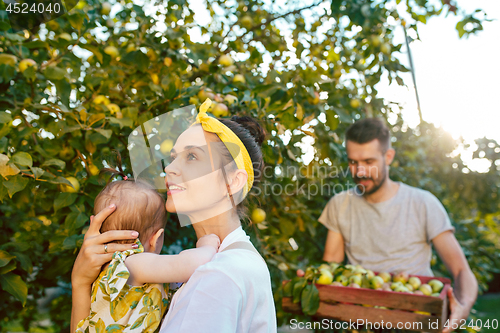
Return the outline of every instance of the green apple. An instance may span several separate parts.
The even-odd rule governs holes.
[[[444,284],[440,281],[435,279],[428,281],[428,284],[432,287],[433,293],[439,293],[442,289],[444,286]]]
[[[366,275],[368,279],[370,279],[374,277],[375,275],[375,273],[371,270],[366,270]]]
[[[417,277],[413,276],[409,278],[408,282],[413,288],[413,290],[417,290],[420,286],[421,284],[421,280]]]
[[[335,281],[340,282],[343,286],[347,286],[348,284],[348,279],[347,277],[343,275],[340,275],[335,278]]]
[[[370,287],[373,289],[383,288],[382,287],[384,283],[384,280],[379,276],[375,276],[370,279]]]
[[[405,287],[411,292],[413,292],[415,290],[413,286],[411,284],[407,283],[406,285],[405,283]]]
[[[359,275],[351,275],[348,279],[349,283],[352,284],[356,284],[360,286],[362,282],[362,277]]]
[[[440,293],[438,292],[434,293],[432,293],[431,296],[434,297],[439,297],[440,295]]]
[[[398,281],[399,282],[393,282],[391,285],[391,289],[394,290],[399,287],[403,287],[404,286],[403,283]]]

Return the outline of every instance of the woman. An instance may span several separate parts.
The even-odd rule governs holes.
[[[167,192],[166,210],[187,216],[192,224],[198,238],[211,233],[218,235],[222,242],[219,251],[211,262],[197,269],[188,282],[177,291],[168,312],[163,321],[160,333],[190,332],[276,332],[276,316],[269,272],[265,263],[253,246],[241,226],[240,219],[246,209],[243,200],[262,172],[263,162],[260,146],[264,138],[262,128],[250,117],[236,117],[218,120],[205,114],[208,105],[204,103],[200,109],[196,123],[179,136],[172,150],[171,163],[165,168]],[[75,262],[72,275],[73,297],[72,332],[80,320],[88,316],[90,305],[90,289],[103,264],[109,261],[113,252],[128,250],[132,244],[107,244],[114,240],[137,238],[137,234],[132,231],[109,231],[100,235],[99,230],[102,223],[116,207],[110,206],[92,218],[81,250]],[[103,251],[106,243],[108,252]]]

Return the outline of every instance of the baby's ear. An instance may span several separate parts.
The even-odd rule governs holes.
[[[163,243],[164,229],[162,228],[157,231],[158,232],[153,233],[149,240],[150,250],[150,252],[155,252],[159,253],[160,252],[163,245]]]

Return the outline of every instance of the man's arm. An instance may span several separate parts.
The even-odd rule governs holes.
[[[330,230],[328,232],[327,239],[325,245],[323,260],[329,262],[333,262],[342,263],[344,259],[344,240],[341,234]]]
[[[476,300],[478,292],[478,284],[476,279],[470,268],[465,256],[461,248],[452,231],[446,231],[435,237],[432,241],[435,248],[438,254],[452,276],[454,281],[454,290],[450,291],[448,295],[449,296],[451,313],[450,316],[450,327],[442,332],[452,332],[453,319],[460,326],[460,319],[465,319],[469,316],[470,311]]]

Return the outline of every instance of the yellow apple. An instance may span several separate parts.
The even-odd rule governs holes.
[[[112,115],[118,113],[116,112],[120,112],[121,109],[120,108],[117,104],[111,103],[107,105],[106,105],[109,110],[110,111]]]
[[[405,272],[401,272],[394,276],[393,281],[396,282],[401,282],[403,285],[407,283],[409,278],[408,274]]]
[[[418,290],[421,284],[421,280],[417,277],[413,276],[409,278],[408,282],[413,288],[413,290]]]
[[[373,289],[377,289],[382,288],[383,284],[384,284],[384,280],[379,276],[375,276],[370,279],[370,287]]]
[[[93,104],[96,105],[100,104],[109,105],[110,103],[109,99],[105,96],[103,95],[99,95],[95,97],[93,101]]]
[[[150,60],[151,62],[152,60],[152,62],[157,60],[157,56],[156,52],[152,49],[148,49],[147,54],[146,54]]]
[[[99,170],[100,171],[98,167],[93,164],[89,164],[88,169],[89,167],[89,171],[92,176],[95,176],[99,174]]]
[[[391,274],[387,272],[382,272],[377,275],[380,276],[384,281],[385,282],[390,282],[391,280]]]
[[[263,209],[259,208],[255,208],[257,209],[254,209],[251,215],[251,218],[252,222],[257,224],[262,222],[264,221],[266,217],[266,213]]]
[[[58,37],[59,39],[63,39],[67,41],[71,41],[72,40],[72,36],[68,33],[65,32],[61,33]]]
[[[74,177],[67,177],[66,179],[73,185],[71,186],[65,184],[61,184],[61,191],[64,192],[72,193],[76,193],[78,192],[80,188],[80,184],[76,178]]]
[[[232,65],[234,61],[233,60],[229,55],[224,54],[220,56],[219,60],[219,64],[220,64],[225,67],[231,66]]]
[[[435,279],[428,281],[428,285],[430,285],[432,287],[433,293],[439,293],[442,289],[444,285],[443,284],[441,281]]]
[[[325,270],[320,270],[321,274],[317,281],[315,282],[318,284],[326,285],[330,285],[333,281],[333,277],[332,273],[328,270],[324,269]]]
[[[102,15],[108,15],[110,12],[112,7],[110,3],[106,2],[105,1],[102,5],[101,12]]]
[[[19,64],[19,69],[22,74],[28,67],[34,67],[36,71],[37,67],[37,63],[34,60],[30,59],[23,59]]]
[[[172,59],[169,57],[165,57],[164,60],[164,65],[168,67],[170,67],[172,64]]]
[[[160,150],[162,153],[162,154],[166,155],[170,154],[171,151],[173,147],[173,141],[170,139],[165,139],[160,146]]]
[[[357,99],[351,99],[350,102],[350,106],[353,108],[358,108],[360,105],[361,104],[359,100]]]
[[[215,117],[225,117],[229,115],[229,111],[227,106],[225,104],[221,103],[217,103],[215,107],[213,108],[212,113]]]
[[[246,82],[245,77],[241,74],[236,74],[233,79],[233,82],[236,83],[242,83],[244,84]]]
[[[114,46],[108,46],[104,49],[104,53],[105,53],[109,55],[113,58],[114,58],[118,57],[119,53],[118,49]]]
[[[160,82],[158,75],[155,73],[151,73],[151,78],[152,82],[156,85],[158,85]]]
[[[224,101],[229,105],[237,104],[238,102],[238,98],[236,96],[229,94],[224,97]]]
[[[383,43],[380,47],[381,52],[387,55],[389,55],[391,52],[391,47],[389,43]]]
[[[372,46],[376,47],[380,46],[383,41],[383,39],[379,36],[372,36],[370,39]]]
[[[15,66],[15,65],[17,62],[17,57],[11,54],[7,54],[4,53],[0,54],[0,65],[3,64],[5,64],[11,66]]]
[[[423,284],[419,287],[419,291],[420,291],[425,295],[430,296],[432,293],[432,287],[428,284]]]
[[[200,90],[198,94],[198,99],[199,97],[200,102],[204,102],[207,98],[212,100],[216,97],[215,96],[211,90],[207,88]]]
[[[253,20],[251,16],[247,15],[244,15],[246,16],[242,17],[241,22],[242,26],[248,29],[249,28],[251,28],[253,24]]]
[[[196,105],[200,103],[199,99],[195,96],[191,96],[193,97],[190,97],[189,102],[190,104],[194,104]]]
[[[128,43],[130,44],[127,44],[126,51],[126,53],[129,53],[135,50],[136,50],[136,46],[132,43]]]

